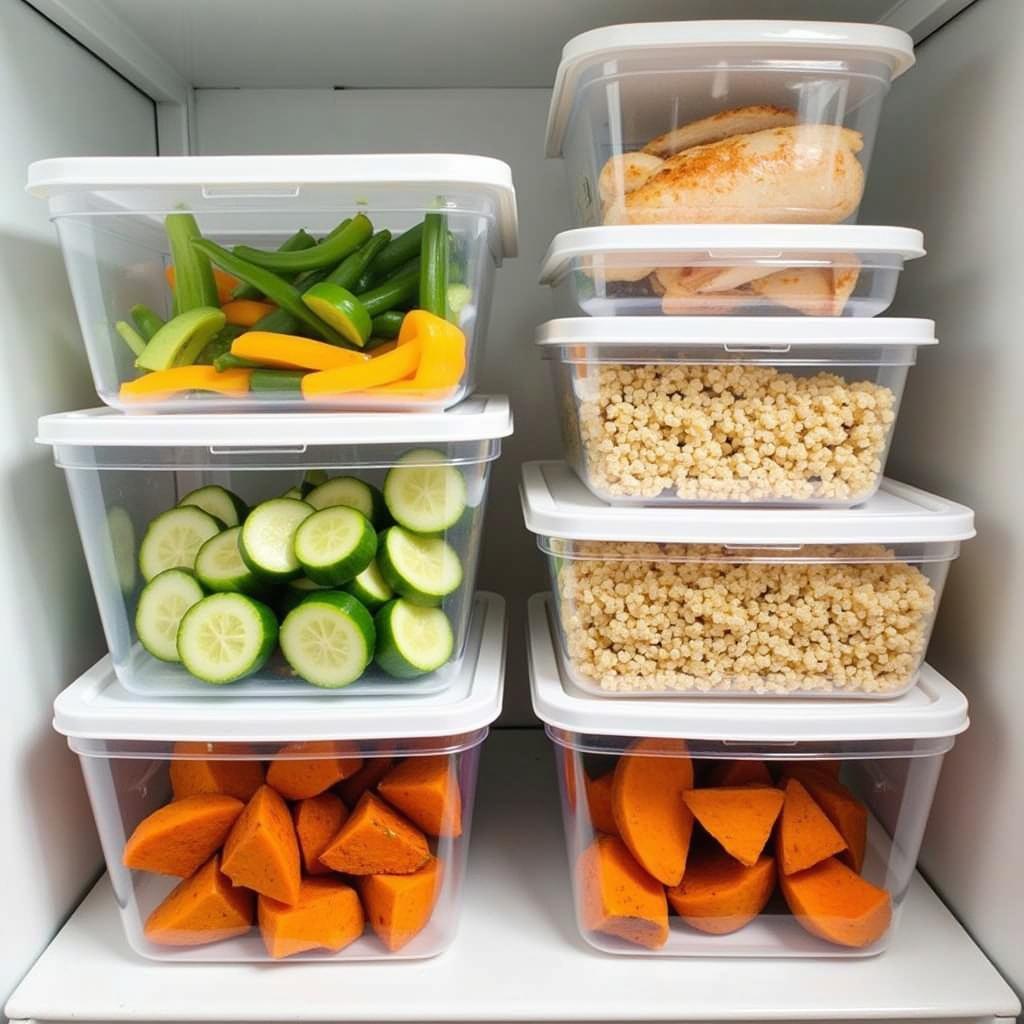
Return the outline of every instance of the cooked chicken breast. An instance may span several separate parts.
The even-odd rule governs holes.
[[[750,283],[750,288],[756,295],[810,316],[831,316],[834,305],[833,275],[831,268],[787,268]]]
[[[605,164],[600,174],[598,184],[599,193],[603,204],[609,205],[642,185],[662,167],[664,161],[657,157],[639,151],[612,156]]]
[[[713,275],[706,279],[700,286],[698,290],[702,293],[712,293],[731,290],[742,287],[757,279],[766,277],[776,272],[775,268],[769,267],[744,265],[713,270]]]
[[[773,128],[790,126],[796,124],[796,113],[791,109],[767,105],[753,105],[722,111],[709,117],[686,124],[653,139],[643,147],[643,152],[665,158],[695,146],[706,144],[737,135],[752,133]]]
[[[845,267],[833,269],[833,311],[831,315],[838,316],[842,314],[849,299],[856,287],[860,271],[859,267]]]

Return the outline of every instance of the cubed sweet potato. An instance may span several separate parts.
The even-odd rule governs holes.
[[[325,792],[296,803],[292,810],[293,820],[305,871],[309,875],[328,874],[330,870],[320,862],[319,857],[340,830],[349,813],[341,799],[333,793]]]
[[[848,788],[830,777],[808,775],[803,780],[804,786],[844,839],[847,849],[839,854],[840,858],[858,873],[862,871],[866,852],[868,820],[866,807]]]
[[[750,867],[757,863],[771,835],[772,829],[783,805],[784,797],[782,791],[769,787],[755,786],[723,787],[690,790],[683,794],[684,802],[701,826],[720,844],[723,849],[742,864]]]
[[[338,741],[305,741],[287,744],[280,749],[268,768],[266,782],[286,799],[299,800],[317,795],[339,782],[355,774],[362,767],[363,761],[355,745]],[[295,756],[307,753],[311,755],[308,759]]]
[[[252,751],[243,744],[182,741],[174,745],[174,758],[170,763],[169,773],[174,800],[200,794],[217,793],[232,796],[246,803],[264,781],[264,770],[258,759],[239,759]],[[202,754],[222,756],[200,759],[195,756]],[[233,755],[230,759],[223,759],[228,754]]]
[[[775,861],[770,855],[763,855],[752,865],[745,865],[720,850],[702,850],[691,855],[681,884],[667,890],[667,899],[677,914],[691,927],[710,934],[726,934],[734,932],[748,924],[762,911],[774,891],[776,874]]]
[[[410,874],[420,869],[431,855],[425,836],[411,823],[373,794],[367,791],[363,796],[338,833],[320,856],[321,862],[332,870],[351,875],[396,874]]]
[[[363,765],[356,773],[336,785],[333,790],[341,797],[347,808],[352,808],[358,803],[364,792],[375,789],[379,781],[390,769],[395,761],[390,757],[382,756],[365,758]]]
[[[708,772],[706,785],[712,787],[733,787],[754,784],[774,786],[772,777],[764,761],[748,759],[738,760],[715,761]]]
[[[436,857],[431,857],[424,866],[411,874],[401,875],[369,875],[360,879],[359,886],[369,924],[380,941],[392,952],[402,948],[424,929],[430,920],[441,886],[442,866]]]
[[[315,949],[338,952],[363,934],[365,919],[358,895],[352,887],[339,880],[331,878],[310,878],[302,881],[296,902],[290,905],[263,895],[259,897],[259,924],[267,952],[274,960]]]
[[[588,808],[592,827],[596,831],[612,835],[618,835],[618,829],[615,820],[612,805],[612,794],[614,779],[614,772],[609,772],[595,779],[586,778],[586,788]]]
[[[447,755],[407,757],[381,779],[377,786],[377,793],[430,836],[454,838],[462,835],[462,808],[460,788],[454,758]]]
[[[824,812],[812,798],[803,784],[791,776],[786,784],[785,797],[776,842],[776,850],[781,872],[787,876],[804,870],[846,849],[846,842]]]

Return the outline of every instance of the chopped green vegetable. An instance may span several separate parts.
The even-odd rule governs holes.
[[[125,321],[117,321],[115,324],[115,330],[119,336],[137,357],[141,356],[145,349],[147,342],[137,330],[130,324]]]
[[[344,228],[330,235],[322,242],[308,249],[289,252],[270,252],[243,245],[233,247],[234,255],[256,266],[282,273],[292,273],[334,265],[359,248],[369,239],[373,231],[372,223],[364,214],[357,214]]]
[[[372,261],[389,242],[391,235],[389,231],[384,230],[377,233],[355,252],[349,256],[333,271],[327,276],[326,281],[351,291],[367,269]]]
[[[274,392],[283,391],[301,393],[301,382],[306,373],[299,371],[295,371],[275,369],[253,369],[250,379],[250,391],[255,392]]]
[[[381,252],[372,265],[373,270],[379,279],[383,279],[420,255],[421,239],[424,226],[422,222],[390,242],[386,248]]]
[[[325,281],[312,286],[302,297],[303,303],[318,316],[336,330],[351,344],[359,348],[364,347],[369,338],[372,328],[371,317],[358,298],[341,286]]]
[[[218,372],[223,372],[230,369],[250,369],[261,368],[263,364],[235,355],[229,351],[219,355],[214,359],[212,364]]]
[[[446,216],[439,213],[430,213],[425,218],[421,241],[419,296],[418,307],[442,318],[447,317],[448,234]]]
[[[278,248],[277,252],[288,252],[304,250],[311,248],[317,244],[316,239],[302,228],[283,242]],[[264,296],[259,290],[245,282],[241,282],[233,289],[231,294],[233,299],[246,299],[259,300]]]
[[[166,322],[148,306],[141,304],[136,304],[131,309],[131,316],[137,331],[147,343]]]
[[[178,314],[202,307],[219,307],[219,298],[213,271],[208,256],[191,243],[203,239],[194,216],[189,213],[173,213],[166,216],[165,225],[174,271],[174,313]]]
[[[394,309],[407,301],[415,299],[419,291],[420,279],[419,261],[417,260],[375,288],[358,296],[359,300],[370,316],[374,317]]]
[[[216,365],[216,360],[221,356],[230,351],[232,341],[248,329],[236,324],[226,324],[221,330],[203,349],[195,361],[197,364],[210,365]]]
[[[374,338],[388,340],[397,338],[399,334],[405,315],[403,311],[392,310],[374,317],[372,321],[372,334]]]
[[[204,348],[226,324],[225,314],[218,307],[197,307],[177,315],[165,324],[146,345],[136,361],[136,366],[142,369],[157,371],[193,364]]]
[[[447,307],[449,314],[449,319],[457,323],[462,310],[470,303],[473,297],[472,289],[463,284],[449,284],[447,290]]]

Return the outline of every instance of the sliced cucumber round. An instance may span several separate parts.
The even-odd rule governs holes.
[[[450,660],[454,649],[454,634],[448,618],[441,609],[421,607],[399,598],[384,605],[377,613],[374,620],[377,631],[376,663],[391,676],[402,679],[411,679],[437,670]]]
[[[246,564],[242,558],[240,548],[241,527],[236,526],[219,533],[204,543],[197,554],[195,562],[195,575],[208,591],[223,592],[255,593],[262,588],[263,583]]]
[[[150,522],[139,549],[139,567],[144,578],[147,582],[163,571],[172,568],[184,568],[192,570],[199,550],[204,543],[225,528],[221,521],[196,506],[187,505],[174,508],[159,515]]]
[[[278,590],[275,596],[275,606],[279,619],[282,619],[312,592],[330,589],[304,577],[299,577],[288,581]]]
[[[441,538],[419,536],[399,526],[394,526],[383,532],[379,543],[377,561],[383,578],[396,594],[417,605],[437,606],[444,597],[458,589],[463,579],[462,566],[454,549]]]
[[[405,454],[389,471],[385,479],[383,493],[386,505],[395,522],[416,533],[428,534],[441,532],[453,526],[459,519],[467,505],[467,487],[462,473],[439,451],[420,449]]]
[[[136,541],[135,529],[130,515],[124,507],[119,505],[112,505],[107,511],[107,525],[113,558],[114,568],[122,594],[129,595],[134,590],[137,578],[135,545]]]
[[[367,567],[345,586],[345,590],[350,593],[372,612],[394,597],[394,593],[382,575],[376,561],[372,561]]]
[[[280,497],[296,500],[303,500],[304,496],[304,493],[301,487],[293,486],[283,493]]]
[[[294,551],[294,538],[299,525],[315,511],[305,502],[290,498],[278,498],[263,502],[252,510],[242,527],[239,548],[244,562],[257,576],[274,581],[282,581],[302,575],[302,570]]]
[[[249,597],[239,594],[220,593],[203,599],[189,609],[181,620],[177,636],[178,655],[185,668],[198,679],[216,685],[231,683],[257,672],[265,665],[277,642],[278,631],[277,620],[269,607]]]
[[[307,577],[315,583],[333,586],[340,586],[352,580],[371,563],[376,553],[377,535],[369,520],[357,510],[343,505],[318,510],[302,522],[295,534],[294,546],[295,554]]]
[[[374,656],[376,637],[373,619],[365,607],[350,594],[331,590],[311,593],[285,617],[280,629],[280,645],[288,664],[303,679],[319,687],[337,688],[349,685],[362,675]]]
[[[178,502],[178,506],[196,506],[223,522],[228,527],[238,526],[248,514],[248,508],[244,501],[232,492],[218,485],[208,485],[189,492]]]
[[[188,610],[204,598],[204,591],[192,573],[183,569],[168,569],[154,577],[141,591],[136,609],[135,626],[139,641],[151,655],[165,662],[178,662],[177,637],[180,622]]]
[[[373,523],[378,530],[391,523],[391,519],[382,494],[379,489],[355,477],[349,476],[334,477],[319,485],[309,492],[304,500],[315,508],[320,509],[337,506],[346,506],[357,510]]]
[[[328,476],[325,470],[319,469],[311,469],[306,471],[300,486],[304,496],[311,491],[328,480]]]

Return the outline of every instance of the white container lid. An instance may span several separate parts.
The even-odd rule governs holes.
[[[55,446],[122,447],[198,447],[274,449],[297,445],[320,445],[441,443],[498,439],[511,435],[513,427],[508,398],[503,396],[475,396],[446,411],[423,413],[337,413],[125,414],[106,407],[44,416],[39,419],[37,443]]]
[[[241,701],[237,699],[183,698],[155,700],[126,691],[117,680],[108,655],[58,696],[54,703],[53,727],[69,739],[141,742],[170,742],[179,740],[230,741],[268,743],[313,740],[374,740],[440,737],[473,732],[488,726],[500,715],[505,670],[506,614],[504,599],[489,592],[477,592],[461,672],[444,692],[406,698],[348,697],[339,701],[297,696],[266,701]]]
[[[556,319],[541,324],[536,331],[536,342],[543,347],[578,344],[648,347],[662,345],[667,347],[732,345],[741,350],[769,347],[777,351],[832,345],[873,347],[895,345],[918,347],[937,344],[934,320],[911,318],[880,317],[870,318],[761,317],[648,317],[576,317]]]
[[[575,540],[714,544],[744,546],[823,544],[863,544],[938,543],[967,540],[975,535],[973,510],[886,478],[875,495],[861,506],[847,509],[719,507],[615,507],[598,500],[581,482],[566,463],[558,461],[536,461],[523,464],[520,493],[526,528],[536,535]]]
[[[859,225],[728,225],[616,225],[581,228],[558,233],[550,244],[542,265],[540,283],[554,286],[571,270],[573,261],[584,257],[629,255],[635,264],[650,262],[656,266],[659,260],[671,255],[680,266],[688,259],[719,260],[723,262],[778,258],[833,260],[837,254],[854,254],[862,258],[889,255],[907,260],[925,256],[922,232],[911,228]]]
[[[808,61],[849,60],[863,59],[888,63],[893,80],[912,67],[915,61],[911,36],[899,29],[876,24],[796,21],[743,20],[662,22],[618,25],[595,29],[576,36],[565,44],[555,80],[547,124],[546,153],[548,157],[560,157],[565,133],[581,77],[593,66],[656,52],[669,59],[674,51],[689,54],[696,50],[784,50],[788,53],[805,50]]]
[[[472,155],[423,153],[419,154],[296,155],[149,157],[90,157],[56,158],[33,162],[28,169],[27,191],[36,197],[51,198],[71,193],[110,190],[196,188],[206,197],[211,190],[223,190],[223,194],[253,196],[296,195],[303,185],[320,186],[417,187],[436,192],[458,189],[472,192],[492,201],[497,211],[502,253],[507,257],[516,256],[518,240],[516,197],[509,165],[497,159]]]
[[[776,743],[807,742],[860,742],[925,739],[956,736],[968,728],[968,702],[962,693],[929,665],[923,665],[918,685],[897,699],[877,701],[836,701],[790,697],[752,701],[704,697],[694,701],[680,698],[636,700],[592,697],[561,676],[558,664],[550,595],[544,593],[531,596],[528,606],[528,653],[533,709],[540,719],[551,727],[579,734],[679,738],[690,740]]]

